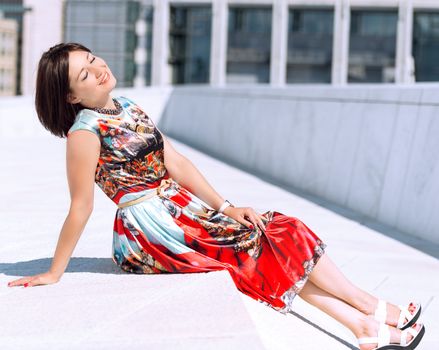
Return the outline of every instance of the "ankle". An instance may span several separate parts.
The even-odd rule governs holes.
[[[359,301],[358,310],[360,311],[366,315],[374,315],[377,307],[378,305],[378,299],[374,297],[370,296],[365,296]]]
[[[378,327],[379,329],[379,324],[372,316],[368,315],[362,315],[358,320],[357,324],[353,328],[352,330],[354,334],[357,338],[368,337],[370,337],[372,333],[373,334],[377,333]]]

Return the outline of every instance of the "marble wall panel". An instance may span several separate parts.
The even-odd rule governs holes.
[[[438,208],[433,205],[437,202],[437,197],[439,193],[439,121],[438,117],[439,110],[438,106],[424,105],[419,107],[419,117],[416,123],[416,127],[415,132],[405,184],[401,189],[402,191],[401,202],[400,200],[396,226],[401,230],[412,233],[417,236],[429,239],[439,243],[439,235],[437,235],[437,230],[431,230],[431,225],[432,221],[437,222]]]
[[[290,121],[281,121],[280,110],[286,111],[280,108],[279,104],[284,104],[288,102],[268,97],[263,99],[252,99],[249,109],[245,111],[241,111],[238,117],[246,119],[246,125],[243,131],[246,135],[246,146],[249,152],[247,162],[251,168],[260,173],[270,173],[274,167],[274,163],[284,161],[282,156],[285,152],[285,148],[279,155],[276,145],[285,145],[286,140],[290,137],[291,128]]]
[[[295,147],[294,142],[294,133],[296,132],[295,117],[294,118],[298,102],[294,99],[281,99],[276,102],[276,113],[273,113],[273,117],[271,120],[270,126],[273,136],[272,143],[270,147],[271,152],[266,156],[270,158],[271,167],[271,171],[270,175],[281,183],[292,184],[291,177],[296,172],[296,168],[293,163],[290,162],[289,157],[291,149]]]
[[[376,216],[377,220],[381,221],[393,226],[397,225],[398,214],[398,210],[401,200],[402,189],[404,188],[408,170],[411,151],[413,143],[418,115],[418,105],[408,105],[400,104],[398,109],[393,137],[390,143],[390,151],[382,188],[378,212]]]
[[[331,167],[331,161],[336,143],[335,136],[339,125],[341,104],[338,102],[321,101],[323,102],[308,103],[311,108],[311,112],[307,118],[307,127],[309,130],[308,137],[304,144],[300,147],[305,156],[304,170],[300,179],[301,189],[310,193],[320,196],[324,196],[329,182],[329,174]]]
[[[196,87],[178,88],[173,91],[160,121],[163,131],[175,138],[230,163],[307,192],[346,207],[403,231],[439,243],[439,217],[436,213],[439,203],[439,112],[437,88],[419,87],[373,87],[357,86],[340,88],[328,87],[311,88],[307,87],[294,88],[236,87],[228,88],[204,88]]]
[[[348,196],[345,205],[350,208],[360,212],[372,218],[376,216],[378,212],[379,202],[384,181],[385,172],[387,167],[391,144],[394,132],[394,128],[397,111],[397,104],[365,103],[361,104],[362,112],[362,119],[357,148],[350,179],[349,184]]]
[[[364,118],[363,114],[364,110],[357,102],[352,103],[342,103],[340,107],[339,118],[334,136],[335,144],[333,148],[333,152],[330,158],[330,165],[328,175],[328,183],[324,197],[329,200],[341,205],[346,205],[349,194],[350,183],[359,144],[361,128]]]

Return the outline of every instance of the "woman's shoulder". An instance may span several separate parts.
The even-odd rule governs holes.
[[[114,98],[125,108],[131,106],[136,106],[136,103],[132,100],[124,96],[118,96]]]
[[[99,117],[99,113],[89,109],[84,108],[79,111],[76,116],[74,122],[68,131],[68,136],[72,132],[76,130],[80,130],[80,129],[92,131],[94,133],[99,136],[99,125],[97,120]]]

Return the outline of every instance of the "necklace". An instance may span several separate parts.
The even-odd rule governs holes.
[[[121,105],[115,98],[112,99],[116,107],[116,109],[97,108],[93,108],[93,110],[97,112],[102,114],[117,115],[121,113],[123,109]]]

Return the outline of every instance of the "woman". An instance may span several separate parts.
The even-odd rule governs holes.
[[[282,313],[290,312],[293,298],[297,295],[328,314],[350,329],[359,340],[360,350],[383,349],[413,349],[418,345],[425,331],[423,325],[415,323],[422,309],[418,303],[405,308],[384,302],[353,285],[338,269],[324,252],[325,244],[300,220],[272,210],[261,215],[249,207],[235,207],[216,192],[188,159],[176,151],[147,115],[132,101],[123,97],[114,98],[109,96],[117,81],[104,60],[92,54],[88,48],[76,43],[61,43],[51,48],[42,55],[38,68],[35,104],[40,123],[54,135],[67,138],[67,174],[71,198],[70,210],[63,226],[49,271],[33,276],[27,276],[10,282],[9,286],[35,286],[58,282],[63,274],[78,240],[93,209],[94,181],[118,207],[114,224],[113,249],[113,260],[123,270],[133,273],[191,273],[227,269],[240,291]]]

